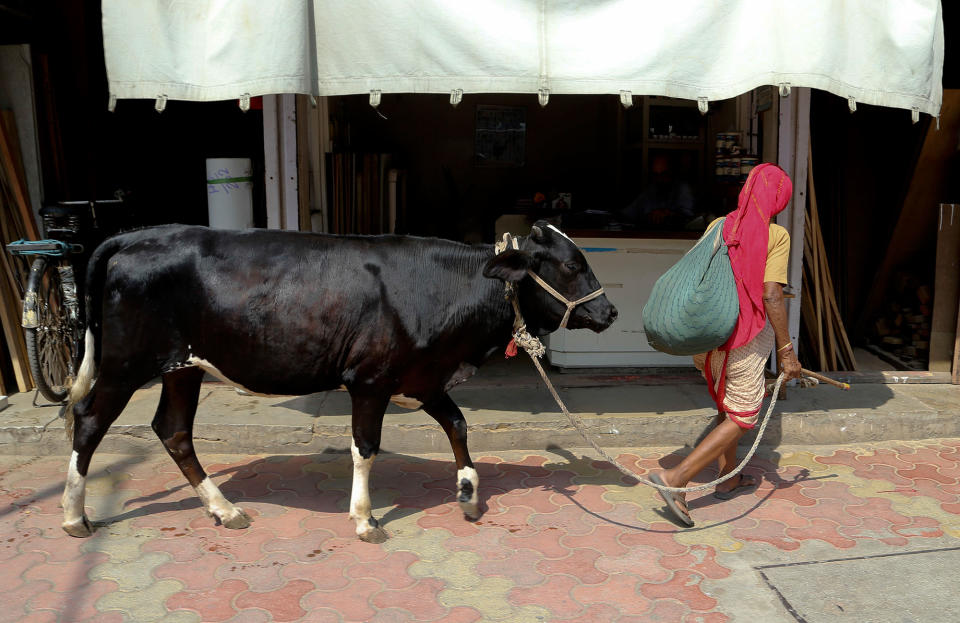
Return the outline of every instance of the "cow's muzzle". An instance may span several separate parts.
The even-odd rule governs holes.
[[[576,311],[573,315],[580,328],[586,328],[598,333],[602,332],[611,326],[618,316],[618,309],[605,297],[599,299],[595,299],[593,305],[588,305]]]
[[[568,299],[558,292],[535,273],[528,269],[528,274],[543,288],[566,306],[565,312],[558,328],[562,329],[566,327],[568,321],[571,313],[577,306],[592,300],[604,294],[604,289],[601,287],[589,294],[574,301]],[[615,307],[614,314],[616,314]]]

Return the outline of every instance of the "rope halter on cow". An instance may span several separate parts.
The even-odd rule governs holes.
[[[545,348],[538,338],[531,335],[526,329],[526,325],[521,313],[516,290],[513,283],[505,282],[505,297],[511,301],[515,313],[513,337],[515,345],[521,347],[533,357],[541,357],[545,352]],[[605,292],[602,287],[587,295],[574,301],[567,299],[532,270],[527,270],[527,274],[546,291],[567,307],[558,328],[566,328],[571,313],[576,306],[601,296]],[[519,251],[518,238],[508,233],[504,233],[501,241],[495,244],[495,254],[500,254],[509,247]]]

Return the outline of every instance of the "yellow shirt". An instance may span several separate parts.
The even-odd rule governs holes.
[[[788,285],[788,266],[790,243],[789,233],[785,228],[775,223],[769,223],[768,251],[764,276],[764,282],[775,282]],[[718,218],[711,222],[707,229],[708,231],[722,219]]]

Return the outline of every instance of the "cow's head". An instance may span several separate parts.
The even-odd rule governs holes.
[[[521,308],[528,330],[535,335],[543,335],[558,329],[567,311],[567,306],[534,279],[534,274],[568,301],[577,301],[599,290],[601,286],[580,250],[567,236],[545,221],[538,221],[532,228],[530,235],[521,241],[518,249],[509,248],[488,261],[483,272],[485,276],[516,284]],[[588,328],[598,333],[609,327],[616,318],[618,312],[605,295],[603,294],[575,306],[570,312],[566,327],[571,329]]]

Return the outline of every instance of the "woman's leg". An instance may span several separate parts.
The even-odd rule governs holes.
[[[737,443],[744,433],[744,429],[728,418],[724,417],[720,423],[697,445],[692,452],[673,468],[664,471],[661,476],[668,486],[683,487],[697,474],[715,460],[723,458],[728,471],[736,465],[736,451]]]

